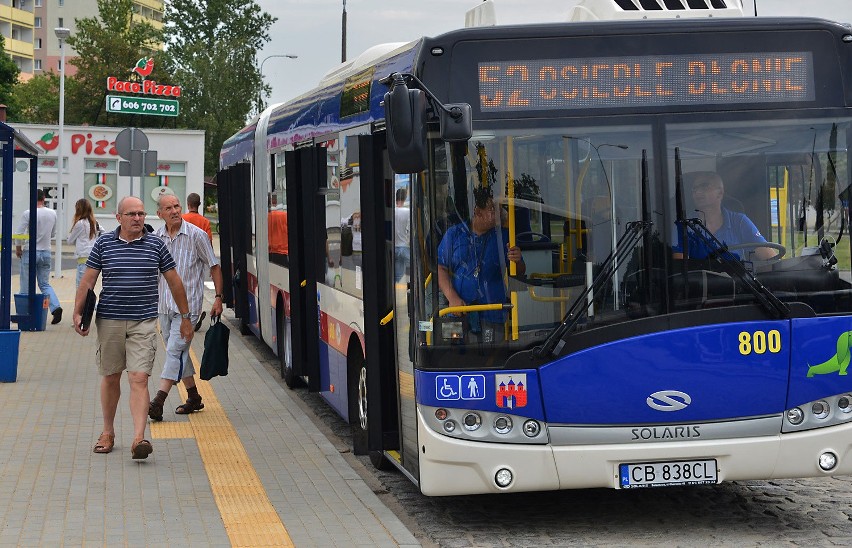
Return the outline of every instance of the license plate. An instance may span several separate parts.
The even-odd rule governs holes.
[[[620,464],[619,469],[621,489],[690,485],[711,484],[717,483],[717,475],[716,460],[702,460]]]

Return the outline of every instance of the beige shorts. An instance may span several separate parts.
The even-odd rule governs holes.
[[[98,343],[97,354],[98,370],[100,375],[105,376],[116,374],[126,370],[130,372],[140,372],[151,375],[156,354],[157,344],[156,318],[140,321],[111,320],[96,317],[95,322]]]

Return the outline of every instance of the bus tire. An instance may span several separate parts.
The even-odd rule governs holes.
[[[288,388],[293,389],[297,384],[297,379],[294,373],[292,362],[292,355],[288,356],[287,349],[286,318],[283,312],[283,302],[279,302],[277,317],[277,341],[280,372],[282,378]]]
[[[389,459],[386,457],[382,451],[369,451],[369,457],[372,464],[377,470],[384,471],[391,470],[393,466]]]
[[[368,425],[366,384],[367,364],[358,345],[354,348],[350,347],[350,359],[348,365],[348,380],[349,418],[352,434],[354,455],[368,455]]]

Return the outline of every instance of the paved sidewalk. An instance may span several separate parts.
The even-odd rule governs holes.
[[[199,384],[206,409],[185,417],[173,414],[184,395],[173,389],[167,402],[164,422],[149,425],[154,452],[146,461],[131,460],[132,427],[128,404],[129,390],[125,374],[116,422],[116,447],[107,456],[91,452],[102,426],[98,377],[94,359],[95,337],[82,338],[71,329],[75,273],[67,269],[61,278],[51,280],[65,310],[62,322],[41,332],[22,332],[16,383],[0,383],[0,546],[289,546],[411,546],[420,545],[406,527],[382,503],[306,416],[288,391],[276,382],[247,348],[237,330],[231,326],[229,375]],[[201,359],[205,326],[193,339],[194,358]],[[161,349],[149,387],[155,393],[162,362]],[[17,275],[12,278],[13,292],[18,288]]]

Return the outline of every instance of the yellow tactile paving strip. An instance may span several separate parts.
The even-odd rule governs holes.
[[[234,428],[224,411],[210,383],[197,379],[197,386],[205,405],[203,411],[190,414],[188,423],[160,422],[151,424],[152,437],[161,439],[174,438],[195,438],[207,473],[213,494],[232,546],[239,547],[264,546],[295,546],[271,502]],[[200,371],[200,362],[191,348],[190,355],[196,371]],[[181,399],[185,401],[187,396],[183,385],[179,384]]]

